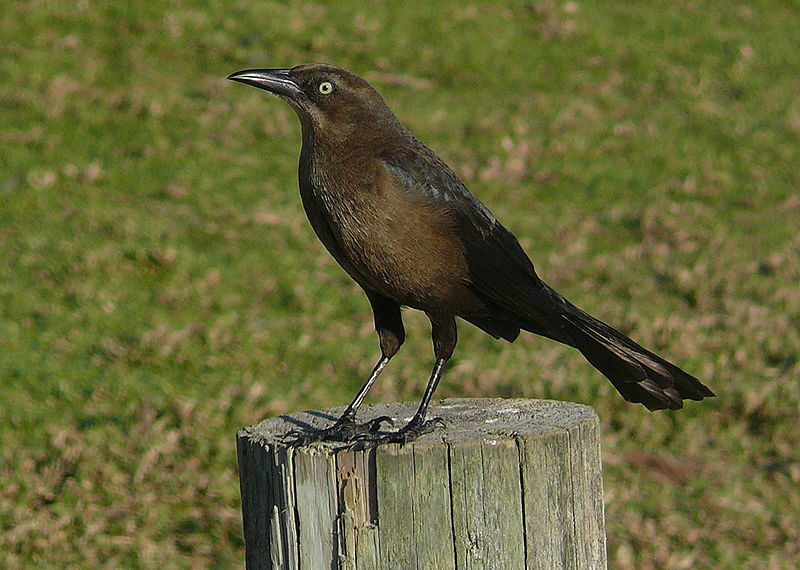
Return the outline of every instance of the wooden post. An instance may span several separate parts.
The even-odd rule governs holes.
[[[388,444],[364,451],[345,450],[341,444],[317,443],[292,449],[281,442],[281,436],[292,429],[327,426],[338,416],[342,409],[298,413],[272,418],[238,433],[238,448],[247,569],[463,569],[606,568],[601,465],[597,416],[591,408],[573,403],[535,400],[449,399],[430,406],[429,417],[442,417],[446,425],[406,445]],[[383,415],[392,416],[400,426],[412,416],[417,403],[365,406],[358,415],[361,421]]]

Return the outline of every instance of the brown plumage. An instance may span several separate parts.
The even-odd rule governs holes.
[[[398,121],[379,94],[366,81],[343,69],[318,63],[286,69],[245,70],[228,78],[264,89],[285,99],[298,114],[303,134],[298,176],[302,201],[314,231],[334,258],[365,291],[372,306],[382,354],[367,382],[333,427],[302,439],[348,439],[354,437],[406,441],[432,427],[425,420],[426,409],[444,368],[456,345],[456,316],[464,319],[495,337],[514,342],[521,328],[577,348],[597,369],[607,376],[627,401],[643,403],[649,410],[681,408],[683,399],[700,400],[715,394],[698,380],[570,303],[540,279],[514,235],[504,228],[437,155],[418,140]],[[381,419],[360,427],[354,422],[356,412],[377,376],[403,343],[405,335],[399,307],[407,306],[424,311],[431,321],[436,362],[417,413],[408,425],[393,434],[376,435]]]

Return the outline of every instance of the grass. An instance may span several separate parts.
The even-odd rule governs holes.
[[[0,6],[0,146],[0,546],[6,567],[241,567],[243,556],[234,447],[235,429],[274,414],[347,403],[378,355],[367,301],[322,249],[305,221],[295,186],[300,127],[286,105],[223,78],[237,69],[329,60],[372,79],[404,123],[442,155],[525,246],[544,278],[574,301],[690,370],[714,389],[719,397],[676,413],[651,414],[627,403],[575,352],[530,335],[509,346],[462,324],[459,348],[437,395],[564,398],[594,405],[602,420],[609,558],[612,568],[791,568],[800,556],[800,431],[800,270],[800,114],[799,13],[791,3],[647,2],[382,2],[356,4],[176,1],[168,3],[8,1]],[[424,316],[406,312],[410,340],[374,389],[373,401],[418,398],[432,359]]]

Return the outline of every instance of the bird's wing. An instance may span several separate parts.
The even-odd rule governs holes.
[[[500,224],[483,204],[468,191],[453,172],[431,151],[419,143],[423,147],[384,156],[385,162],[398,177],[407,191],[420,193],[443,205],[443,210],[453,213],[469,270],[469,286],[491,311],[487,319],[460,315],[492,334],[513,340],[518,330],[509,327],[521,328],[578,348],[591,364],[609,378],[619,392],[629,401],[642,403],[651,410],[682,407],[682,399],[700,400],[714,395],[712,391],[680,368],[645,349],[623,334],[574,306],[537,276],[533,266],[514,235]]]
[[[450,167],[429,149],[417,141],[415,145],[385,151],[382,157],[392,173],[397,176],[407,191],[423,195],[447,209],[469,220],[472,228],[483,234],[488,234],[497,223],[493,214],[474,195],[470,193]]]
[[[470,274],[470,281],[467,285],[502,319],[518,322],[524,328],[563,342],[561,332],[552,330],[552,313],[563,302],[563,298],[539,279],[532,263],[513,234],[497,221],[493,214],[467,189],[452,170],[431,150],[418,142],[413,148],[406,147],[385,152],[382,158],[407,191],[422,194],[439,204],[455,217],[457,229]]]

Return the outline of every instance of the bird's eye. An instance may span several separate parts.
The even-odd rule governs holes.
[[[333,84],[328,81],[324,81],[320,83],[318,88],[320,93],[324,95],[330,94],[333,90]]]

